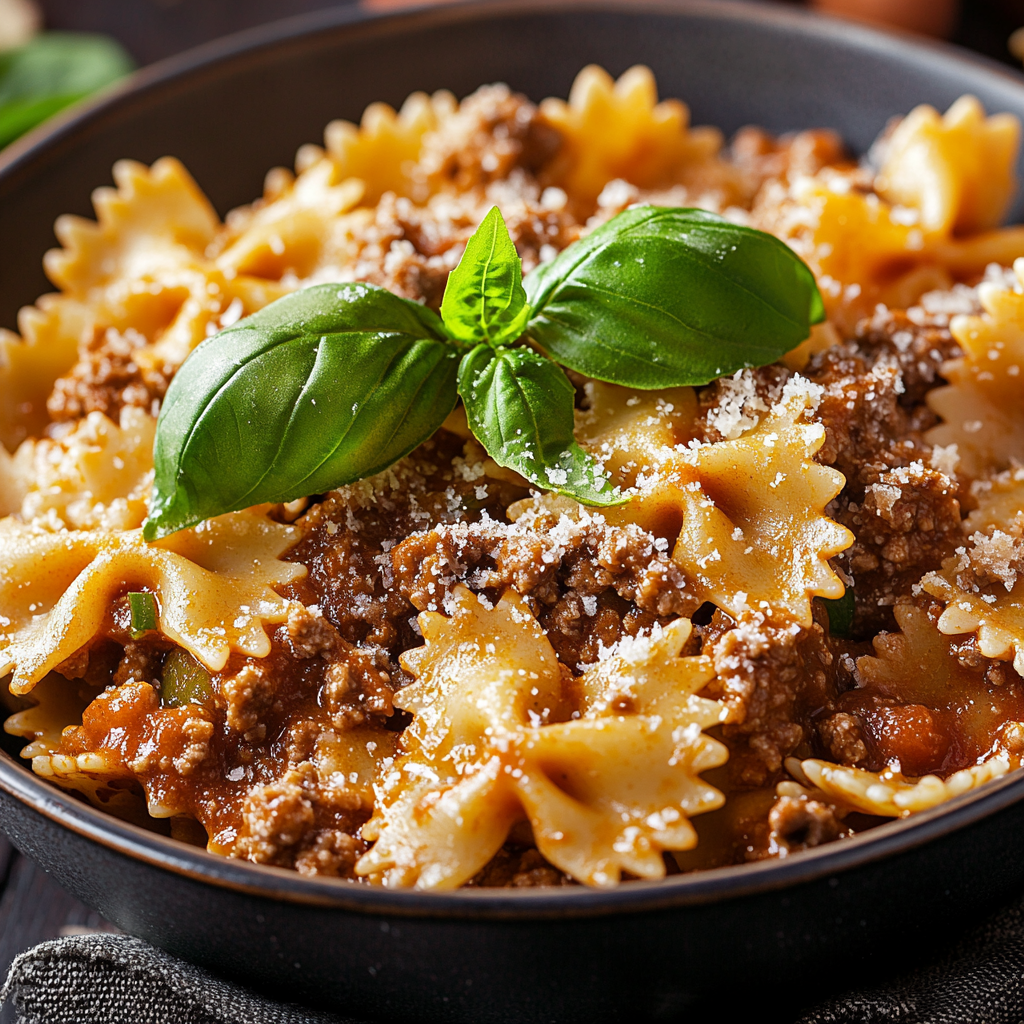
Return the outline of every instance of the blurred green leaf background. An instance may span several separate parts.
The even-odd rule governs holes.
[[[122,46],[110,37],[91,33],[43,32],[23,45],[0,51],[0,147],[4,146],[59,111],[124,77],[133,69],[134,63]]]

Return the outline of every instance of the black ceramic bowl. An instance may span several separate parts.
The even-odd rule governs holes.
[[[607,1021],[679,1018],[698,1005],[726,1020],[742,991],[763,993],[762,1021],[779,987],[815,978],[834,988],[857,984],[878,961],[954,937],[965,922],[1024,882],[1024,774],[1017,773],[938,809],[849,840],[778,861],[622,886],[615,890],[481,891],[429,894],[382,890],[221,859],[107,817],[40,781],[8,755],[0,755],[0,827],[67,888],[123,928],[192,961],[282,997],[388,1019],[463,1021]],[[535,98],[565,94],[580,67],[596,61],[615,74],[640,61],[653,67],[662,93],[691,103],[695,121],[733,130],[752,122],[776,131],[817,126],[837,127],[854,150],[863,150],[889,118],[925,100],[943,109],[965,91],[976,94],[990,111],[1011,111],[1024,119],[1024,79],[953,51],[776,9],[722,3],[557,3],[458,6],[377,18],[337,9],[233,37],[140,73],[122,91],[32,136],[0,157],[0,324],[47,287],[39,268],[57,214],[90,212],[88,195],[121,156],[147,161],[171,153],[183,159],[221,211],[256,197],[267,168],[289,163],[298,144],[319,139],[324,123],[337,116],[357,119],[367,102],[382,99],[398,105],[411,90],[447,87],[460,96],[497,79]]]

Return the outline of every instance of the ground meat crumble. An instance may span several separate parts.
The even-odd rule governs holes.
[[[69,373],[57,380],[47,403],[47,408],[52,421],[56,423],[80,419],[95,411],[102,412],[115,422],[119,420],[120,410],[127,406],[138,407],[151,412],[158,409],[169,384],[170,374],[143,372],[133,359],[133,352],[148,341],[131,328],[123,333],[111,328],[97,332],[80,346],[79,359]]]

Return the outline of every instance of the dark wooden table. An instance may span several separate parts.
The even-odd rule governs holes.
[[[65,892],[47,873],[17,851],[0,835],[0,880],[3,884],[0,899],[0,978],[6,978],[11,963],[18,954],[42,941],[67,935],[98,931],[118,931],[98,914]],[[0,1024],[14,1024],[15,1018],[12,1006],[5,1006],[0,1012]]]

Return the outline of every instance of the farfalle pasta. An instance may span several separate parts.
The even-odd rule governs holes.
[[[831,315],[846,328],[855,328],[857,319],[871,312],[877,302],[903,307],[911,306],[922,292],[948,288],[956,280],[981,274],[989,263],[1009,265],[1018,257],[1024,234],[1020,227],[998,229],[1016,189],[1014,170],[1020,139],[1020,125],[1012,115],[998,114],[987,117],[976,97],[964,96],[941,115],[927,104],[916,108],[876,143],[877,173],[852,164],[822,167],[816,174],[794,176],[764,195],[755,217],[786,238],[805,256],[819,277]]]
[[[525,813],[541,854],[576,879],[599,886],[615,883],[624,869],[639,877],[658,878],[666,873],[660,850],[690,848],[697,839],[688,817],[721,806],[723,795],[700,779],[699,772],[722,765],[728,755],[722,744],[701,732],[723,718],[719,704],[695,695],[713,675],[707,657],[679,657],[691,627],[682,617],[652,637],[626,643],[580,679],[581,701],[565,686],[554,651],[526,603],[510,590],[490,609],[467,589],[453,591],[451,618],[429,611],[419,617],[426,644],[404,658],[416,681],[399,696],[399,706],[414,716],[400,743],[404,753],[391,765],[378,794],[378,809],[362,833],[377,842],[355,870],[393,884],[449,888],[469,880],[496,855],[512,827]]]
[[[120,588],[139,586],[157,599],[159,630],[213,671],[223,668],[233,650],[263,658],[271,647],[263,624],[287,618],[288,602],[272,589],[306,574],[304,567],[277,559],[299,536],[296,528],[278,524],[255,512],[232,513],[155,546],[143,542],[140,531],[50,530],[10,523],[3,531],[2,598],[5,614],[0,643],[0,671],[12,672],[11,691],[24,695],[49,672],[83,649],[99,630]]]
[[[939,571],[928,574],[921,583],[928,593],[945,602],[945,608],[938,622],[938,628],[947,635],[974,634],[978,650],[987,657],[1012,661],[1018,673],[1024,670],[1024,586],[1019,586],[1024,520],[1024,482],[1017,471],[1007,471],[994,476],[979,487],[979,505],[964,521],[964,544],[944,563]]]
[[[979,315],[959,315],[950,323],[950,330],[963,353],[944,368],[949,384],[929,394],[929,405],[942,421],[929,432],[928,439],[934,444],[947,446],[955,443],[964,469],[974,476],[983,476],[986,471],[1007,469],[1017,457],[1024,434],[1024,424],[1017,400],[1019,386],[1017,382],[1024,359],[1024,297],[1018,283],[1024,264],[1015,261],[1012,281],[986,282],[978,288]]]
[[[1019,122],[964,96],[944,113],[922,105],[889,128],[859,164],[826,129],[775,138],[749,127],[728,142],[717,128],[694,125],[681,99],[659,99],[652,72],[636,66],[617,79],[588,66],[565,99],[534,103],[496,84],[463,98],[415,92],[399,110],[373,103],[358,125],[336,120],[286,168],[269,171],[262,198],[221,218],[176,159],[115,165],[113,187],[94,192],[95,221],[61,217],[45,268],[55,287],[0,337],[0,665],[9,713],[5,727],[39,776],[107,812],[218,854],[359,883],[422,889],[580,884],[598,886],[786,855],[936,806],[1019,769],[1024,751],[1024,408],[1024,228],[1000,226],[1016,186]],[[431,437],[379,474],[329,491],[230,512],[148,542],[158,419],[177,371],[202,342],[230,345],[233,324],[306,287],[360,281],[436,310],[469,239],[496,205],[527,275],[629,207],[696,207],[781,238],[814,272],[827,315],[775,364],[734,366],[705,385],[627,387],[569,371],[579,458],[590,459],[608,504],[597,508],[537,487],[484,450],[460,404]]]
[[[681,185],[694,192],[711,193],[718,204],[727,206],[740,191],[736,170],[720,156],[724,138],[719,130],[705,126],[691,128],[689,109],[677,99],[658,102],[656,83],[649,69],[639,66],[629,69],[616,81],[598,66],[590,65],[578,74],[567,102],[550,97],[541,104],[541,117],[563,135],[564,144],[542,179],[561,187],[578,202],[594,202],[610,181],[625,180],[645,190]]]

